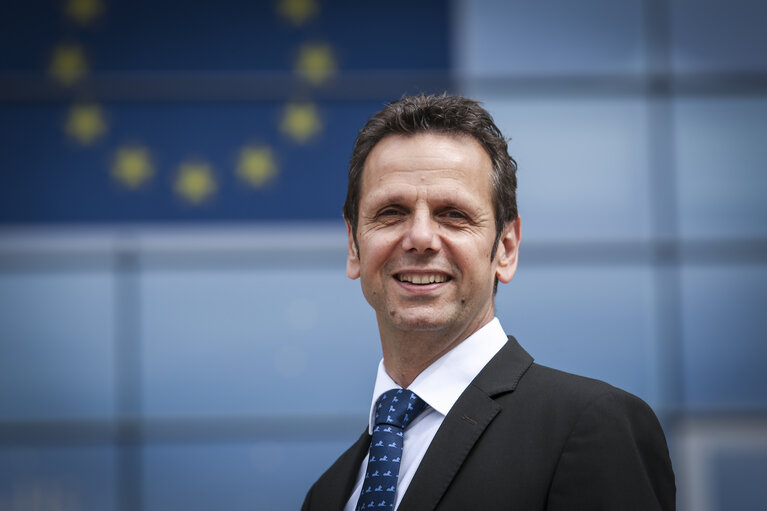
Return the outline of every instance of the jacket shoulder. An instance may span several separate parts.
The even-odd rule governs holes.
[[[639,399],[638,397],[601,380],[578,375],[570,373],[535,363],[533,363],[519,384],[521,390],[529,386],[534,386],[537,392],[544,393],[553,399],[581,402],[590,400],[608,393],[623,394]]]
[[[529,407],[538,408],[538,418],[560,424],[557,461],[553,474],[548,501],[551,509],[593,508],[629,509],[675,509],[675,481],[664,433],[655,414],[648,404],[637,396],[602,381],[572,374],[533,363],[518,387],[520,395],[528,391],[538,397],[527,401]]]

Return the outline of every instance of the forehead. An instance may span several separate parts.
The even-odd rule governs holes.
[[[492,163],[486,151],[478,141],[470,136],[427,132],[408,136],[398,135],[390,135],[382,139],[371,151],[366,160],[362,175],[361,198],[383,185],[398,183],[409,183],[414,185],[441,184],[452,183],[476,192],[490,192],[492,177]]]

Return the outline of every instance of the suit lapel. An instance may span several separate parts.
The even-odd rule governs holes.
[[[402,511],[414,510],[421,511],[434,509],[473,446],[487,426],[501,409],[492,399],[475,387],[469,386],[445,418],[427,451],[406,492],[398,509]]]
[[[509,341],[487,365],[463,393],[445,418],[427,451],[406,492],[398,509],[400,511],[421,511],[434,510],[476,442],[502,408],[493,399],[496,395],[514,390],[522,376],[532,363],[533,359],[519,345],[513,337],[509,337]]]

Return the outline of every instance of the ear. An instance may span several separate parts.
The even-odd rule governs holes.
[[[348,245],[347,249],[348,251],[346,267],[346,274],[351,279],[356,279],[360,277],[360,269],[359,256],[356,245],[354,242],[352,227],[348,220],[345,220],[347,231],[348,241]]]
[[[498,244],[496,255],[497,260],[496,269],[496,276],[499,281],[503,283],[507,283],[511,281],[517,269],[518,257],[518,251],[521,238],[521,220],[518,215],[515,220],[506,224]]]

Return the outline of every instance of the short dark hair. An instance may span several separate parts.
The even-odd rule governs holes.
[[[422,94],[413,96],[406,96],[389,104],[369,119],[357,136],[349,165],[349,176],[347,193],[343,211],[344,218],[350,223],[356,246],[356,232],[359,214],[359,205],[362,176],[366,160],[375,145],[388,135],[412,136],[419,133],[432,132],[460,136],[471,136],[481,144],[489,156],[492,163],[492,173],[493,203],[496,227],[496,237],[491,254],[493,258],[503,229],[507,222],[515,220],[518,214],[516,199],[516,162],[508,153],[507,141],[489,114],[477,101],[459,96]]]

